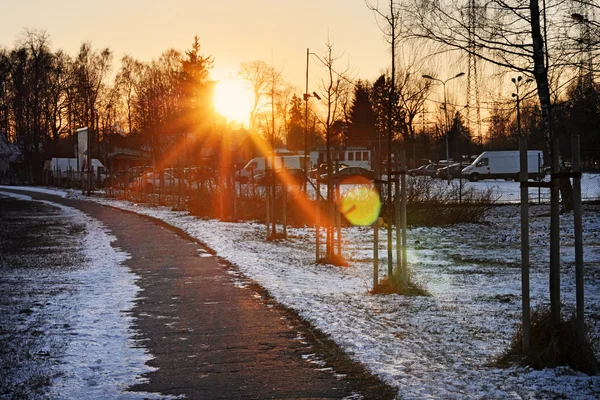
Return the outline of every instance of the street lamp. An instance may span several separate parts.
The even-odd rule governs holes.
[[[516,98],[517,120],[517,128],[519,137],[522,136],[521,127],[520,103],[521,100],[519,92],[520,85],[521,87],[522,76],[517,76],[517,78],[512,78],[511,80],[515,86],[515,93],[512,93],[512,98]],[[527,79],[524,83],[528,83],[532,81],[532,79]]]
[[[308,101],[310,97],[314,97],[318,100],[321,100],[320,96],[315,92],[311,93],[313,94],[308,93],[309,66],[309,56],[312,54],[316,56],[316,54],[309,52],[309,48],[307,48],[306,57],[306,67],[305,92],[303,98],[305,102],[305,116],[304,139],[304,157],[305,155],[304,163],[304,167],[306,176],[308,177],[309,154],[308,141]],[[307,186],[306,180],[303,186],[306,194]]]
[[[449,153],[449,142],[448,138],[449,132],[449,125],[447,108],[447,104],[446,83],[452,80],[460,77],[466,75],[463,71],[454,76],[444,80],[439,79],[427,74],[422,75],[423,78],[430,80],[439,82],[443,85],[444,99],[444,107],[446,130],[445,140],[446,144],[446,162],[448,170],[447,177],[447,181],[448,185],[450,184]]]

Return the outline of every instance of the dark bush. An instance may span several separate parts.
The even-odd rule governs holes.
[[[522,346],[523,334],[521,325],[513,337],[510,347],[497,361],[496,366],[507,367],[513,364],[518,364],[536,369],[553,368],[559,366],[569,366],[574,370],[583,372],[589,375],[597,375],[600,371],[600,367],[587,332],[578,333],[576,317],[573,316],[567,320],[562,320],[558,326],[553,325],[549,307],[542,307],[532,311],[531,316],[531,344],[529,352],[524,353]]]

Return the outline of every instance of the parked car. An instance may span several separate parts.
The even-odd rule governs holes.
[[[455,178],[462,177],[462,170],[464,167],[464,165],[460,163],[455,163],[448,166],[437,169],[436,176],[441,179],[446,180],[451,180]]]
[[[256,157],[252,159],[241,169],[235,172],[235,180],[243,184],[250,182],[258,175],[264,173],[267,169],[272,169],[272,159],[274,162],[275,169],[288,168],[288,169],[297,168],[301,169],[305,167],[307,158],[303,155],[275,155],[274,157],[268,156],[265,160],[265,157]]]
[[[413,177],[416,176],[427,176],[434,177],[436,174],[438,168],[436,164],[432,163],[430,163],[417,168],[408,170],[408,175]]]
[[[306,180],[306,176],[304,170],[297,168],[291,168],[289,169],[280,169],[275,172],[275,184],[280,185],[285,182],[288,186],[298,186],[303,184]],[[255,176],[254,181],[257,185],[267,185],[271,176],[273,175],[271,170],[269,173],[262,173]]]
[[[331,179],[334,181],[339,181],[342,183],[364,183],[366,179],[372,181],[375,177],[373,171],[360,167],[345,167],[336,172],[331,174]],[[327,182],[328,178],[328,174],[322,174],[318,179],[323,182]]]
[[[175,177],[172,171],[158,171],[154,172],[150,171],[134,179],[132,186],[139,190],[143,190],[147,192],[152,192],[156,190],[175,191],[179,190],[186,191],[189,189],[189,182],[182,178]],[[162,176],[162,185],[161,182],[161,174]]]
[[[310,172],[309,176],[312,178],[317,179],[322,175],[327,173],[327,165],[326,163],[322,163],[317,166],[311,169]],[[348,165],[343,163],[339,163],[339,168],[344,168],[348,167]],[[336,167],[334,163],[332,163],[332,166],[335,170],[335,166]]]
[[[198,183],[206,181],[215,178],[217,174],[215,170],[210,166],[204,165],[199,166],[193,166],[184,168],[183,172],[183,176],[190,182]]]

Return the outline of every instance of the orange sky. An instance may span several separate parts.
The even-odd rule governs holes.
[[[203,54],[215,57],[213,77],[217,79],[236,73],[240,63],[245,61],[262,60],[282,70],[286,80],[304,90],[306,59],[306,48],[320,55],[324,52],[328,34],[336,50],[344,55],[340,70],[349,64],[356,78],[373,79],[389,64],[388,49],[371,11],[367,9],[363,0],[236,0],[202,1],[173,0],[169,1],[137,0],[70,1],[66,0],[4,0],[2,7],[3,21],[0,25],[0,46],[11,48],[26,28],[44,30],[50,35],[53,50],[62,49],[74,56],[83,41],[91,41],[93,48],[108,47],[114,51],[114,68],[118,67],[120,58],[127,53],[142,61],[149,61],[170,47],[183,51],[190,48],[194,35],[199,36]],[[319,68],[311,62],[311,91],[315,89]]]

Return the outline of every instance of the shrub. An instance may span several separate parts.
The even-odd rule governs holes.
[[[395,279],[392,279],[388,276],[381,280],[378,284],[377,289],[372,289],[368,294],[397,294],[405,296],[428,296],[430,295],[419,283],[409,280],[409,284],[405,287],[401,286],[400,287],[396,284]]]
[[[449,188],[446,182],[426,177],[407,178],[407,224],[414,226],[435,226],[462,223],[476,223],[482,221],[486,211],[492,204],[492,191],[480,192],[472,188],[465,188],[453,180]],[[387,204],[383,205],[382,215],[385,219],[387,215]],[[384,192],[383,198],[385,202],[386,197]]]
[[[583,336],[577,331],[577,319],[573,316],[567,320],[562,320],[558,326],[553,325],[549,307],[542,307],[532,311],[531,316],[531,344],[529,352],[524,353],[522,347],[523,334],[521,325],[513,338],[511,344],[505,353],[499,357],[495,364],[501,367],[507,367],[514,363],[536,369],[553,368],[559,366],[569,366],[575,370],[594,376],[600,372],[600,365],[596,357],[587,332],[584,331]]]

